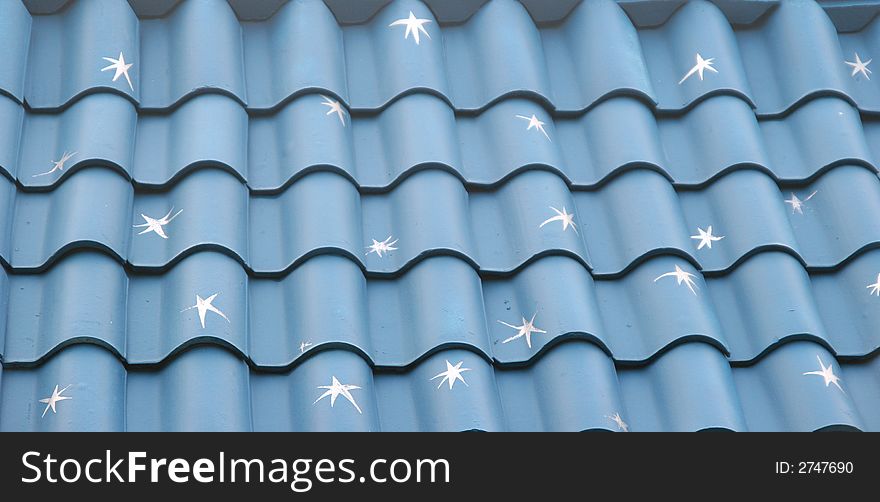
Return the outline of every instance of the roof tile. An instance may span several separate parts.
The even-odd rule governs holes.
[[[27,9],[14,2],[0,3],[0,39],[9,54],[0,70],[0,430],[340,430],[633,431],[878,429],[878,301],[880,183],[875,161],[877,91],[869,77],[872,51],[876,21],[860,27],[808,0],[739,4],[692,1],[678,9],[654,3],[471,1],[447,5],[413,0],[351,4],[305,0],[266,5],[262,15],[240,2],[44,2],[28,0]],[[53,410],[40,400],[55,392],[65,397]]]
[[[677,346],[646,367],[618,366],[593,344],[576,341],[564,344],[527,368],[494,369],[472,352],[453,349],[440,352],[407,372],[372,370],[358,355],[346,350],[324,350],[287,373],[256,373],[236,356],[216,347],[196,347],[181,354],[160,371],[127,369],[105,349],[86,344],[73,346],[35,369],[4,367],[0,373],[0,429],[7,431],[68,430],[193,431],[288,431],[348,430],[353,431],[487,430],[540,431],[608,430],[613,431],[684,431],[720,429],[744,431],[815,430],[830,428],[866,429],[876,418],[876,357],[869,362],[837,364],[821,346],[803,341],[786,344],[751,367],[731,367],[715,348],[698,342]],[[41,419],[45,406],[34,399],[34,392],[50,394],[57,382],[67,399]],[[452,388],[435,376],[447,370],[446,362],[459,366],[466,384],[456,381]],[[350,401],[341,393],[331,407],[331,397],[320,398],[334,380],[349,387]],[[830,366],[845,392],[810,372],[819,370],[821,364]],[[793,392],[775,392],[781,384]]]

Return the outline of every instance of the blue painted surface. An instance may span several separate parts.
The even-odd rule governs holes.
[[[167,113],[138,115],[132,103],[114,94],[101,93],[85,96],[60,113],[26,112],[9,97],[0,96],[0,125],[4,134],[0,143],[0,171],[30,190],[45,190],[56,185],[82,166],[95,164],[116,168],[139,188],[166,189],[197,168],[211,166],[227,170],[246,184],[253,193],[279,193],[307,174],[317,170],[337,172],[366,192],[388,192],[419,170],[433,167],[453,173],[470,187],[495,188],[525,170],[539,167],[556,173],[574,188],[592,190],[613,180],[620,172],[640,167],[655,170],[680,187],[706,186],[733,170],[751,166],[788,185],[814,179],[831,168],[843,164],[859,165],[876,172],[878,121],[837,96],[812,99],[783,117],[757,119],[747,103],[733,96],[709,97],[684,114],[656,116],[648,105],[630,96],[610,98],[578,116],[552,116],[539,103],[523,98],[506,98],[476,116],[455,111],[439,97],[423,93],[403,96],[378,114],[345,115],[346,127],[326,116],[322,93],[299,96],[272,114],[250,114],[230,97],[210,93],[196,96]],[[33,177],[52,168],[45,151],[70,151],[75,143],[77,153],[58,175]],[[544,122],[551,140],[524,128],[514,115],[533,115]],[[416,134],[427,120],[433,125],[431,135]],[[185,130],[203,131],[198,137],[188,139]]]
[[[880,296],[872,294],[880,269],[880,183],[877,174],[880,89],[843,62],[880,55],[876,21],[858,27],[854,15],[875,7],[862,1],[845,6],[801,0],[732,2],[546,2],[503,0],[458,2],[297,0],[260,6],[203,0],[153,3],[98,0],[77,3],[1,0],[0,42],[8,53],[0,68],[0,430],[473,430],[792,431],[843,428],[880,431]],[[419,44],[392,22],[409,14],[430,20]],[[100,70],[123,50],[133,86]],[[719,71],[681,81],[699,51]],[[350,387],[351,396],[321,397],[334,379]],[[138,225],[169,214],[163,237]],[[711,225],[718,240],[701,249],[694,235]],[[461,362],[463,381],[441,381],[444,370]],[[552,220],[554,207],[573,215],[574,229]],[[368,247],[387,238],[396,249],[377,255]],[[66,398],[45,411],[55,384]],[[201,313],[194,305],[206,299],[219,311]],[[65,152],[71,155],[60,170],[46,174]],[[837,383],[814,373],[830,366]],[[513,338],[530,319],[536,331]],[[533,113],[546,132],[527,126]],[[341,117],[326,105],[339,100]]]
[[[676,188],[651,168],[632,168],[615,176],[596,190],[572,190],[558,174],[542,169],[525,169],[491,191],[468,190],[455,175],[441,168],[420,169],[386,192],[363,192],[343,175],[323,170],[305,175],[277,194],[252,193],[234,175],[219,169],[197,169],[160,191],[135,188],[117,171],[95,164],[71,172],[49,191],[18,190],[10,180],[0,177],[0,204],[12,206],[5,220],[8,243],[0,238],[0,258],[15,269],[42,270],[80,246],[103,249],[137,269],[167,270],[182,258],[204,249],[217,249],[234,257],[255,274],[280,276],[317,254],[340,254],[348,256],[371,275],[392,276],[405,272],[429,255],[456,255],[484,274],[511,274],[546,254],[567,254],[582,262],[598,277],[618,277],[652,256],[663,253],[679,255],[708,273],[727,272],[756,252],[775,248],[795,254],[810,271],[832,270],[880,242],[880,221],[863,215],[880,213],[880,181],[872,170],[851,164],[839,165],[800,186],[777,183],[764,173],[752,168],[735,169],[700,189]],[[163,239],[131,232],[134,225],[143,224],[143,215],[158,218],[172,210],[182,210]],[[716,249],[699,249],[691,236],[710,224],[726,241]],[[541,230],[541,223],[555,214],[551,207],[564,208],[575,216],[579,230],[561,231],[561,222]],[[373,239],[382,240],[391,235],[398,240],[398,251],[381,257],[364,251]],[[803,200],[815,193],[798,213],[786,202],[794,195]],[[68,219],[53,218],[61,210]]]
[[[634,95],[655,103],[660,110],[679,111],[712,94],[732,94],[754,104],[759,115],[776,115],[790,110],[809,95],[832,94],[851,99],[862,111],[880,110],[880,91],[865,88],[849,78],[843,57],[872,47],[871,26],[839,36],[824,10],[813,0],[780,1],[763,22],[733,30],[723,9],[707,1],[693,1],[681,6],[663,25],[635,27],[622,9],[609,0],[580,2],[558,25],[536,26],[524,4],[513,0],[496,0],[480,6],[465,23],[440,28],[429,6],[415,0],[401,0],[377,10],[367,22],[341,25],[321,0],[302,0],[285,3],[266,23],[242,24],[228,3],[203,0],[183,2],[162,18],[139,20],[126,2],[102,0],[69,4],[52,16],[35,16],[32,28],[22,21],[4,36],[20,55],[31,40],[27,64],[10,68],[2,90],[38,109],[66,107],[82,93],[111,91],[120,93],[147,109],[167,109],[200,92],[222,92],[254,110],[276,109],[292,97],[319,90],[338,96],[355,110],[380,110],[405,93],[427,91],[442,97],[461,110],[486,110],[496,99],[523,94],[561,112],[580,112],[607,95]],[[436,44],[399,44],[400,32],[387,29],[389,23],[410,11],[428,21]],[[93,67],[103,63],[100,58],[120,52],[137,54],[143,48],[132,71],[134,80],[145,86],[131,89],[123,79],[111,82]],[[695,46],[717,60],[717,78],[676,83],[693,63]],[[575,75],[571,65],[558,63],[572,58],[589,61],[590,79]],[[272,75],[266,72],[268,55],[306,63],[274,65]],[[72,42],[79,29],[94,33],[86,41]],[[41,78],[60,68],[68,73],[65,79]],[[13,16],[24,17],[18,4],[4,7]],[[101,25],[102,15],[115,18],[112,30]],[[778,61],[788,61],[787,72],[778,72]],[[188,52],[173,51],[174,44],[186,44]],[[529,1],[532,11],[545,9]],[[281,52],[272,50],[276,43],[286,48]]]
[[[286,431],[351,430],[355,431],[496,430],[530,431],[621,430],[611,417],[619,413],[630,431],[682,431],[721,429],[740,431],[815,430],[833,426],[869,430],[877,428],[877,359],[862,363],[839,363],[820,345],[803,341],[786,344],[753,366],[732,368],[718,349],[698,342],[676,346],[647,367],[620,367],[593,344],[574,340],[555,349],[527,368],[496,369],[469,350],[450,349],[436,353],[405,373],[374,370],[359,356],[348,350],[321,351],[288,373],[254,372],[238,357],[218,347],[200,346],[177,356],[159,371],[125,369],[115,357],[102,348],[82,343],[62,352],[35,369],[3,368],[0,425],[3,431],[58,430],[173,430]],[[342,383],[361,387],[350,392],[361,413],[341,395],[332,408],[327,398],[315,402],[323,392],[318,386],[329,385],[333,375]],[[57,382],[69,387],[63,395],[73,398],[56,404],[57,413],[40,418],[45,405],[37,402],[34,393],[45,388],[49,394]],[[446,362],[462,364],[468,387],[458,381],[451,389],[430,378],[446,369]],[[819,368],[818,357],[840,374],[843,390],[824,386],[820,376],[801,374]],[[788,391],[777,392],[782,384]]]

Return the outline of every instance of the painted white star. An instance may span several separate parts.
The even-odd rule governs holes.
[[[354,385],[341,384],[335,376],[332,376],[332,381],[330,386],[318,386],[318,389],[327,389],[312,405],[316,404],[325,397],[330,396],[331,402],[331,408],[334,407],[336,399],[340,394],[344,397],[355,407],[359,414],[363,414],[349,390],[361,389],[361,387]]]
[[[42,419],[46,414],[51,407],[53,414],[57,413],[56,408],[56,404],[60,401],[72,399],[72,397],[62,396],[62,394],[71,386],[69,385],[59,391],[59,387],[60,386],[56,385],[51,396],[47,398],[41,399],[38,401],[47,405],[41,417]]]
[[[529,121],[527,131],[535,128],[542,133],[549,140],[547,141],[552,141],[547,133],[544,128],[545,123],[537,118],[535,114],[532,114],[530,117],[516,114],[515,117],[521,119]]]
[[[133,86],[128,71],[133,64],[131,63],[126,64],[123,53],[121,50],[118,60],[108,57],[103,57],[104,60],[111,63],[111,64],[101,69],[102,73],[103,71],[116,70],[112,81],[115,82],[122,75],[124,75],[132,91],[133,91]]]
[[[712,243],[720,240],[724,238],[724,236],[716,236],[712,234],[713,230],[711,224],[705,232],[702,228],[698,227],[698,235],[689,236],[692,239],[700,241],[697,248],[699,250],[705,246],[711,249],[712,247]]]
[[[868,80],[870,80],[869,74],[873,72],[867,68],[872,61],[872,59],[868,59],[867,61],[862,62],[858,53],[854,53],[855,58],[855,62],[845,61],[845,63],[853,68],[852,70],[851,77],[855,77],[859,72]]]
[[[49,171],[33,175],[32,177],[38,177],[48,175],[53,173],[57,171],[63,171],[66,162],[79,152],[69,152],[65,151],[62,156],[58,161],[51,161],[53,168]]]
[[[420,44],[420,32],[424,33],[429,39],[431,38],[429,34],[426,30],[423,25],[431,22],[432,20],[416,18],[411,10],[408,18],[398,19],[388,25],[391,27],[401,25],[406,26],[405,39],[407,39],[412,32],[416,45]]]
[[[510,337],[501,342],[505,344],[524,336],[528,347],[531,348],[531,337],[532,333],[545,333],[547,332],[534,326],[534,322],[537,312],[534,313],[530,320],[527,320],[522,316],[522,325],[518,326],[513,325],[500,320],[496,321],[499,323],[508,327],[518,330],[517,334]]]
[[[704,70],[708,70],[715,73],[719,71],[712,66],[715,58],[711,58],[703,59],[699,53],[696,53],[695,57],[696,63],[684,76],[678,83],[680,85],[693,75],[697,73],[701,82],[704,77]]]
[[[332,99],[326,96],[321,95],[325,101],[320,104],[330,107],[330,108],[325,115],[330,115],[336,113],[344,128],[345,124],[345,113],[340,102]]]
[[[471,369],[467,368],[461,368],[463,361],[460,361],[454,366],[446,359],[446,371],[440,373],[430,379],[430,380],[434,380],[438,378],[443,377],[437,388],[438,390],[444,383],[448,382],[449,389],[452,390],[456,381],[460,381],[467,386],[469,386],[462,376],[462,373]]]
[[[869,284],[866,288],[871,290],[870,292],[869,290],[869,295],[875,295],[880,296],[880,274],[878,274],[877,278],[877,282],[872,284]]]
[[[216,307],[212,305],[212,303],[219,293],[215,293],[204,300],[200,295],[196,295],[196,304],[180,311],[183,312],[193,309],[198,309],[198,314],[200,319],[201,327],[205,329],[205,319],[208,311],[215,313],[219,315],[228,322],[232,323],[225,314]]]
[[[618,412],[613,415],[606,415],[606,419],[607,418],[611,420],[617,424],[618,428],[624,432],[629,432],[628,428],[628,424],[622,419]]]
[[[834,374],[833,368],[830,363],[829,366],[825,367],[819,355],[817,355],[817,359],[820,365],[821,370],[806,372],[802,375],[814,375],[823,377],[826,388],[833,383],[838,389],[845,393],[840,384],[839,385],[840,378]]]
[[[311,342],[302,341],[299,348],[301,353],[304,353],[305,349],[313,345],[312,344]]]
[[[547,219],[538,226],[540,228],[551,222],[557,221],[561,221],[563,225],[563,231],[566,231],[569,226],[571,226],[575,233],[578,233],[576,226],[573,220],[574,215],[567,213],[565,205],[560,212],[560,210],[551,206],[549,208],[554,211],[556,215]]]
[[[794,193],[791,193],[791,199],[785,199],[784,202],[792,206],[792,214],[796,213],[803,214],[803,208],[806,202],[813,198],[817,193],[817,191],[813,191],[809,196],[802,200],[797,197]]]
[[[145,223],[133,225],[134,228],[140,228],[147,227],[136,235],[141,235],[150,232],[154,232],[164,239],[168,239],[163,227],[169,223],[181,213],[182,209],[180,210],[172,216],[173,206],[170,211],[160,219],[155,219],[142,213],[141,216],[145,221]]]
[[[693,279],[696,275],[682,270],[679,265],[675,265],[675,270],[672,272],[668,272],[661,275],[654,279],[655,284],[659,280],[665,277],[675,277],[677,281],[677,285],[680,285],[684,282],[693,294],[696,295],[696,285]]]
[[[394,237],[390,235],[384,241],[380,242],[372,238],[372,245],[365,247],[369,250],[364,254],[368,255],[372,253],[376,253],[381,259],[383,253],[387,253],[394,250],[397,250],[397,248],[392,246],[398,241],[398,239],[390,240]]]

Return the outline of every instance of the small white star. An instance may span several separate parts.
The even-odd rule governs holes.
[[[443,377],[437,388],[438,390],[444,383],[448,382],[449,389],[452,390],[456,381],[460,381],[467,386],[469,386],[462,376],[462,373],[471,369],[467,368],[461,368],[463,361],[460,361],[454,366],[446,359],[446,371],[440,373],[430,379],[430,380],[434,380],[438,378]]]
[[[868,80],[870,80],[869,74],[873,72],[866,67],[872,62],[872,59],[868,59],[867,61],[862,62],[858,53],[854,53],[855,57],[855,62],[845,61],[845,63],[853,68],[852,70],[851,77],[855,77],[859,72]]]
[[[169,223],[181,213],[182,209],[180,210],[171,217],[174,208],[172,207],[170,211],[166,215],[159,219],[155,219],[142,213],[141,216],[145,221],[147,223],[133,225],[133,228],[140,228],[147,227],[136,235],[141,235],[150,232],[154,232],[164,239],[168,239],[163,227]]]
[[[871,290],[870,292],[869,290],[869,295],[875,295],[880,296],[880,274],[878,274],[877,278],[877,282],[872,284],[869,284],[866,288]]]
[[[336,113],[343,127],[345,126],[345,113],[339,101],[334,100],[326,96],[320,96],[325,99],[321,104],[330,107],[329,111],[327,111],[325,115],[330,115]]]
[[[380,242],[372,238],[372,245],[365,247],[369,250],[364,254],[368,255],[372,253],[376,253],[381,259],[383,253],[387,253],[394,250],[399,249],[393,246],[399,239],[390,240],[394,237],[389,235],[384,241]]]
[[[684,76],[678,83],[680,85],[694,74],[697,73],[701,82],[704,77],[704,70],[708,70],[715,73],[719,71],[712,66],[715,58],[711,58],[703,59],[699,53],[696,53],[695,59],[696,63]]]
[[[817,193],[817,191],[813,191],[809,196],[802,200],[797,197],[794,193],[791,193],[791,199],[785,199],[784,202],[792,206],[792,214],[796,213],[803,214],[803,208],[806,202],[813,198]]]
[[[133,91],[133,86],[128,71],[133,64],[131,63],[126,64],[124,57],[123,52],[119,52],[119,59],[115,59],[108,57],[103,57],[104,60],[111,63],[111,64],[101,69],[102,73],[103,71],[116,70],[112,81],[115,82],[122,75],[124,75],[132,91]]]
[[[819,355],[817,355],[817,359],[820,365],[821,370],[806,372],[802,375],[812,375],[821,376],[823,379],[826,387],[833,383],[838,389],[845,393],[845,392],[839,384],[840,378],[834,374],[832,364],[829,364],[829,366],[825,367]]]
[[[65,151],[62,156],[58,161],[51,161],[53,168],[49,171],[33,175],[31,177],[38,177],[48,175],[53,173],[57,171],[63,171],[66,162],[79,152],[69,152]]]
[[[408,18],[398,19],[388,25],[391,27],[401,25],[406,26],[405,39],[407,39],[412,32],[416,44],[420,45],[420,32],[425,34],[429,39],[431,38],[429,34],[426,30],[423,25],[431,22],[432,20],[416,18],[411,10]]]
[[[680,285],[684,282],[691,292],[695,295],[697,294],[695,289],[696,285],[693,279],[695,275],[682,270],[679,265],[675,265],[675,270],[672,272],[668,272],[661,275],[654,279],[655,284],[659,280],[665,277],[675,277],[678,285]]]
[[[312,342],[302,341],[299,348],[301,353],[304,353],[306,348],[312,346]]]
[[[212,303],[219,293],[216,293],[203,300],[202,296],[196,295],[196,304],[180,311],[183,312],[193,309],[197,309],[200,320],[201,326],[204,330],[205,326],[205,320],[207,312],[209,311],[219,315],[228,322],[232,323],[225,314],[216,307],[212,305]]]
[[[551,222],[557,221],[561,221],[563,225],[563,231],[566,231],[569,226],[571,226],[575,233],[578,233],[576,226],[573,220],[574,215],[567,213],[565,205],[560,212],[560,210],[551,206],[549,208],[554,211],[556,215],[547,219],[538,226],[540,228]]]
[[[606,417],[616,423],[619,429],[625,432],[629,432],[628,428],[628,424],[622,419],[618,412],[615,412],[614,415],[606,415]]]
[[[720,240],[724,238],[724,236],[716,236],[712,234],[713,230],[711,224],[705,232],[702,228],[698,227],[698,235],[689,236],[692,239],[700,241],[697,248],[699,250],[703,248],[704,246],[710,249],[712,248],[712,243]]]
[[[42,419],[46,414],[51,407],[53,414],[57,414],[56,408],[56,404],[60,401],[72,399],[72,397],[62,396],[63,392],[67,390],[71,386],[69,385],[59,391],[59,387],[60,386],[56,385],[51,396],[47,398],[41,399],[38,401],[47,405],[41,417]]]
[[[551,141],[548,134],[544,128],[545,123],[537,118],[535,114],[532,114],[530,117],[522,115],[515,115],[515,117],[521,119],[529,121],[527,131],[535,128],[539,131],[550,141]]]
[[[530,320],[526,320],[523,316],[521,319],[522,321],[522,325],[518,326],[513,325],[497,319],[497,322],[508,327],[518,330],[517,334],[510,337],[502,341],[503,345],[524,336],[529,348],[532,348],[531,339],[532,333],[539,333],[543,334],[547,332],[534,326],[534,322],[537,312],[534,313]]]
[[[361,386],[341,384],[335,376],[332,376],[332,381],[330,386],[318,386],[318,389],[327,389],[312,405],[316,404],[325,397],[330,396],[331,402],[331,408],[334,407],[336,399],[340,394],[344,397],[355,407],[359,414],[363,414],[349,390],[361,389]]]

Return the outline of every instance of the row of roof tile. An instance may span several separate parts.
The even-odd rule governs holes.
[[[720,352],[707,344],[689,343],[671,349],[648,367],[618,366],[594,344],[574,340],[555,348],[533,365],[521,368],[498,369],[470,351],[451,349],[437,353],[405,373],[374,370],[359,356],[347,350],[326,350],[287,373],[256,372],[234,355],[215,347],[194,347],[158,371],[127,368],[108,352],[92,345],[77,345],[63,351],[38,368],[26,369],[5,366],[0,371],[0,431],[72,430],[129,431],[320,431],[420,431],[501,430],[524,431],[612,430],[617,431],[687,431],[713,429],[768,431],[805,431],[835,428],[866,430],[880,428],[880,401],[876,376],[880,357],[866,362],[838,364],[822,346],[805,341],[787,344],[753,366],[732,368]],[[48,396],[39,403],[34,394]]]
[[[686,0],[622,0],[618,2],[637,26],[654,26],[664,23]],[[324,0],[324,2],[341,24],[355,24],[367,21],[394,0]],[[840,31],[858,31],[880,10],[880,6],[866,2],[853,9],[835,8],[834,1],[819,0]],[[726,14],[733,24],[750,24],[777,5],[780,0],[714,0],[715,4]],[[423,0],[440,23],[457,23],[466,21],[489,0]],[[519,0],[537,23],[549,23],[562,21],[582,0]],[[226,0],[241,21],[262,21],[270,18],[292,0]],[[141,18],[165,17],[180,4],[182,0],[127,0],[133,11]],[[53,14],[63,9],[71,0],[22,0],[32,14]],[[851,19],[860,15],[861,19]],[[857,11],[855,17],[851,10]]]
[[[598,276],[618,276],[659,252],[683,256],[708,273],[724,273],[757,251],[776,248],[794,254],[811,270],[833,269],[880,243],[880,223],[864,215],[880,213],[880,177],[861,166],[843,165],[831,169],[808,185],[781,189],[766,173],[751,169],[733,171],[700,190],[675,189],[665,177],[650,169],[631,169],[595,191],[572,191],[560,176],[543,170],[524,170],[494,191],[468,191],[457,177],[442,169],[421,170],[387,193],[361,193],[347,178],[331,172],[318,172],[302,177],[280,195],[252,195],[235,177],[218,169],[200,169],[187,176],[167,192],[139,191],[115,172],[99,166],[81,170],[50,192],[23,192],[5,178],[0,178],[0,207],[8,209],[0,222],[0,258],[15,270],[42,270],[71,250],[84,247],[103,249],[136,269],[163,270],[197,250],[218,249],[230,254],[257,275],[281,275],[317,254],[345,254],[372,275],[397,275],[426,257],[438,254],[460,256],[485,275],[510,274],[544,254],[564,254],[578,258]],[[706,232],[725,240],[717,242],[700,238]]]
[[[880,12],[880,5],[871,0],[862,0],[855,2],[841,2],[837,0],[817,0],[840,32],[859,31]],[[619,0],[617,1],[637,27],[649,27],[661,25],[688,0]],[[782,0],[712,0],[734,25],[750,25],[777,6]],[[341,24],[363,23],[394,0],[323,0]],[[439,23],[457,23],[466,21],[490,0],[422,0],[430,9]],[[561,21],[583,0],[519,0],[537,23],[552,23]],[[269,19],[292,0],[227,0],[238,18],[243,21],[260,21]],[[127,0],[133,10],[140,18],[166,17],[183,0]],[[53,14],[64,8],[71,0],[22,0],[32,14]]]
[[[759,116],[783,114],[811,95],[832,94],[848,99],[864,111],[880,112],[880,87],[869,80],[868,71],[850,75],[852,58],[860,53],[865,61],[880,49],[873,34],[880,23],[873,23],[858,32],[838,34],[824,10],[811,0],[787,0],[758,23],[735,30],[717,6],[705,1],[688,2],[660,27],[636,29],[622,9],[612,0],[582,2],[560,23],[538,27],[521,3],[511,0],[494,0],[485,4],[467,23],[439,27],[429,8],[417,0],[398,0],[383,8],[368,23],[341,26],[321,0],[291,1],[267,22],[240,23],[228,3],[200,0],[182,3],[165,18],[140,20],[125,2],[99,0],[69,4],[61,14],[32,17],[20,3],[0,3],[0,17],[6,20],[0,31],[0,43],[9,50],[0,67],[0,90],[36,109],[57,109],[88,93],[110,90],[128,97],[142,109],[167,109],[194,95],[213,91],[233,96],[250,109],[271,110],[293,97],[320,90],[338,97],[355,110],[378,110],[407,93],[427,91],[447,99],[457,110],[482,110],[505,96],[528,95],[559,112],[580,112],[613,95],[638,95],[665,111],[680,111],[713,94],[735,94],[755,105]],[[682,79],[702,56],[715,73]],[[419,25],[399,23],[412,15]]]
[[[128,273],[116,262],[102,253],[75,252],[42,275],[0,273],[0,326],[7,326],[2,356],[6,363],[31,365],[45,360],[61,347],[83,342],[100,343],[131,364],[158,364],[193,344],[209,342],[230,348],[259,368],[285,368],[308,359],[316,350],[343,345],[381,367],[404,367],[447,346],[467,347],[502,365],[526,363],[567,338],[582,338],[601,345],[618,362],[644,362],[676,345],[696,340],[709,342],[738,362],[754,361],[778,346],[796,339],[812,339],[842,357],[861,358],[877,352],[880,342],[876,327],[880,321],[880,250],[865,253],[839,272],[808,274],[791,255],[777,252],[758,253],[725,277],[704,277],[679,257],[661,256],[649,260],[621,279],[595,279],[575,260],[557,255],[539,259],[510,278],[481,278],[468,264],[454,257],[430,257],[396,279],[367,279],[350,259],[329,255],[312,258],[283,279],[249,278],[238,263],[222,254],[207,252],[196,253],[162,275]]]
[[[0,95],[0,170],[26,190],[45,190],[58,184],[81,165],[111,165],[142,187],[163,188],[200,165],[220,166],[235,174],[255,193],[278,193],[301,177],[316,170],[330,170],[347,176],[363,191],[387,191],[424,166],[445,168],[460,177],[469,187],[492,188],[527,168],[553,169],[576,189],[593,189],[632,167],[652,167],[680,186],[701,186],[738,167],[755,167],[786,183],[806,181],[841,163],[853,163],[875,169],[880,141],[880,121],[870,116],[863,117],[847,102],[833,97],[812,99],[784,118],[757,120],[747,103],[736,97],[711,97],[681,116],[657,118],[642,101],[627,97],[608,99],[580,117],[550,117],[535,101],[515,98],[501,101],[478,116],[456,115],[441,99],[429,94],[415,94],[402,98],[379,114],[350,116],[344,109],[334,112],[332,99],[318,94],[301,96],[273,115],[251,116],[237,103],[226,96],[206,95],[194,98],[169,114],[138,114],[130,102],[110,93],[89,95],[60,114],[27,112],[12,100]]]

